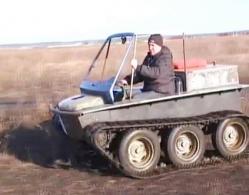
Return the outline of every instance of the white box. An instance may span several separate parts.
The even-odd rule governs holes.
[[[185,85],[186,85],[186,90],[189,91],[204,89],[218,87],[233,85],[235,85],[239,84],[238,67],[237,65],[223,65],[215,64],[217,65],[210,64],[208,65],[203,67],[192,69],[187,69],[186,74],[186,79],[187,81]]]

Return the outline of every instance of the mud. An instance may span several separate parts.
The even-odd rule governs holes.
[[[89,146],[82,142],[76,142],[69,139],[61,132],[54,128],[49,119],[40,123],[28,122],[22,122],[17,127],[5,131],[1,133],[0,146],[1,152],[15,157],[12,161],[18,161],[16,164],[7,160],[5,156],[0,157],[0,194],[249,194],[249,162],[246,158],[232,163],[224,163],[220,165],[197,168],[189,170],[176,170],[157,178],[143,180],[139,180],[126,177],[114,168],[109,166],[107,162]]]

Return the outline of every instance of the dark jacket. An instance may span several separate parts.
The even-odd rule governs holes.
[[[172,54],[168,47],[164,46],[163,46],[160,52],[153,56],[148,53],[144,60],[142,65],[138,65],[135,71],[134,78],[133,82],[136,83],[144,81],[143,91],[153,91],[164,94],[171,95],[175,93],[174,74],[172,62]],[[125,78],[130,85],[131,79],[131,75],[129,75],[125,77]]]

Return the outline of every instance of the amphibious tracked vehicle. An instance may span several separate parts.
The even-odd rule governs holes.
[[[133,33],[120,33],[109,36],[105,41],[90,67],[85,78],[80,86],[80,94],[60,101],[56,106],[50,108],[64,133],[73,139],[85,141],[96,149],[101,154],[126,175],[139,178],[148,176],[162,164],[169,164],[178,168],[189,168],[197,165],[203,160],[206,147],[206,141],[208,137],[212,137],[212,143],[222,158],[230,160],[238,158],[246,152],[249,140],[248,136],[249,120],[248,116],[243,110],[241,104],[246,100],[241,97],[241,92],[249,86],[239,84],[237,65],[221,65],[213,63],[209,64],[199,60],[193,60],[175,63],[175,75],[176,93],[171,96],[150,97],[141,95],[140,85],[121,86],[118,81],[131,72],[130,60],[135,57],[140,63],[145,53],[138,53],[144,43],[146,49],[146,36],[140,36]]]

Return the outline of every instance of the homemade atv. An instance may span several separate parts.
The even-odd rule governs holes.
[[[90,67],[84,80],[80,86],[81,94],[63,100],[54,107],[50,108],[65,134],[74,139],[83,140],[91,145],[126,175],[139,178],[150,176],[161,164],[173,166],[179,168],[188,168],[196,166],[203,161],[207,139],[212,137],[213,145],[224,159],[236,159],[246,152],[249,140],[248,136],[249,118],[241,108],[241,92],[249,86],[239,84],[237,66],[231,65],[208,64],[204,62],[189,61],[176,63],[174,80],[176,85],[176,94],[171,96],[149,97],[142,93],[139,85],[120,86],[119,81],[126,75],[132,72],[130,64],[131,59],[136,58],[141,63],[145,52],[139,53],[142,46],[147,44],[146,36],[139,36],[133,33],[121,33],[109,36],[105,41]]]

